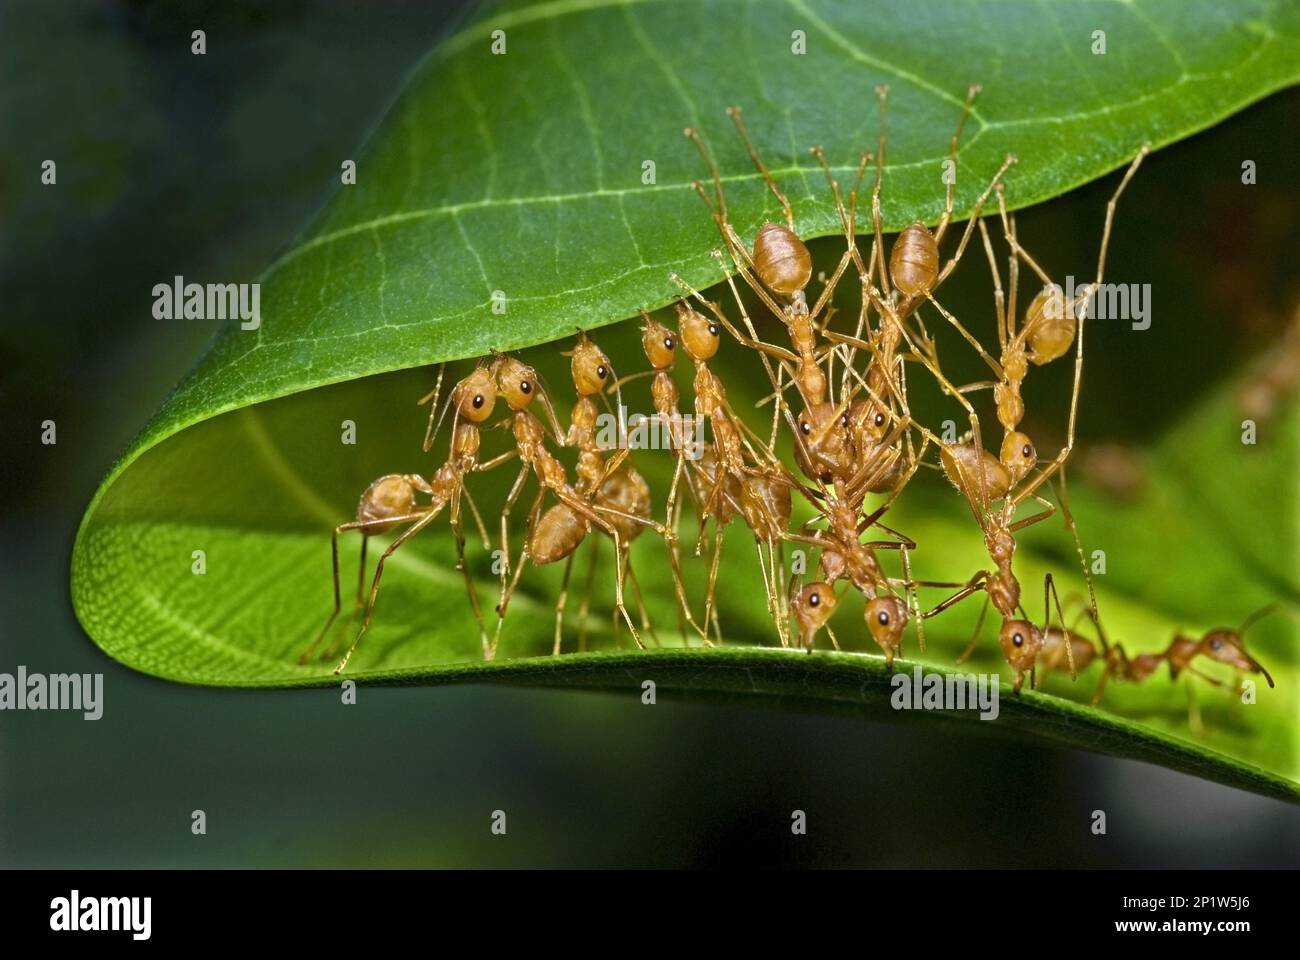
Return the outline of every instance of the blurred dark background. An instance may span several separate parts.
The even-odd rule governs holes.
[[[1300,810],[1149,766],[1051,750],[925,723],[875,724],[857,719],[664,699],[651,710],[631,696],[480,687],[361,689],[356,708],[340,709],[336,690],[245,692],[184,687],[138,675],[103,656],[76,624],[67,597],[68,558],[75,529],[99,479],[213,335],[215,324],[153,322],[150,287],[166,277],[254,277],[299,230],[418,58],[461,17],[460,3],[14,3],[0,10],[0,442],[3,446],[0,570],[0,670],[105,672],[106,714],[93,724],[68,713],[0,713],[0,866],[422,866],[427,865],[1220,866],[1300,864]],[[1275,339],[1297,292],[1283,270],[1300,221],[1294,177],[1300,94],[1279,94],[1214,129],[1161,153],[1158,173],[1139,179],[1126,203],[1147,210],[1151,257],[1206,265],[1185,303],[1160,306],[1212,317],[1222,338],[1188,353],[1179,378],[1211,383]],[[1072,242],[1070,223],[1095,221],[1113,184],[1105,181],[1021,217],[1023,234]],[[1084,431],[1140,435],[1122,394],[1099,394],[1085,412]],[[1146,378],[1161,360],[1140,337],[1107,354],[1121,378]],[[1235,173],[1219,162],[1226,154],[1259,159],[1262,179],[1243,207]],[[58,187],[39,185],[40,162],[58,159]],[[808,811],[809,836],[790,836],[791,810]],[[508,837],[488,833],[492,810],[508,811]],[[1109,836],[1090,835],[1091,810],[1107,810]],[[58,446],[38,443],[42,420],[58,421]],[[207,811],[208,836],[190,835],[192,809]],[[208,55],[190,55],[190,32],[207,30]],[[1153,396],[1152,416],[1177,408]]]

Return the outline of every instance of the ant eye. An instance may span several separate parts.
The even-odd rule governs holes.
[[[882,625],[888,625],[890,618],[888,613],[882,610],[878,615],[878,622]]]
[[[848,414],[841,415],[841,422],[840,420],[842,426],[848,426],[849,422]]]
[[[1032,458],[1033,456],[1033,449],[1031,445],[1027,444],[1022,448],[1022,456],[1027,459]]]
[[[800,427],[801,431],[805,434],[809,434],[811,432],[811,428],[809,424],[805,421],[800,421]]]
[[[606,378],[608,372],[606,366],[602,364],[603,365],[598,366],[596,370],[597,376],[602,380]]]
[[[1019,647],[1023,645],[1024,641],[1023,635],[1021,633],[1017,633],[1013,635],[1012,641],[1014,646]]]
[[[809,597],[809,604],[814,607],[819,606],[821,601],[819,593],[813,592]]]
[[[719,329],[716,323],[710,323],[708,329],[710,335],[717,337],[719,334]]]
[[[531,393],[532,389],[531,382],[525,380],[520,383],[520,387],[521,391],[525,394]]]
[[[1222,645],[1222,641],[1218,638],[1214,638],[1210,643],[1211,649],[1218,651]]]
[[[666,349],[671,350],[675,349],[675,340],[670,336],[664,339],[664,345]]]
[[[483,397],[480,393],[473,398],[472,402],[472,406],[476,409],[481,408],[485,402]]]
[[[877,413],[875,417],[874,422],[876,426],[880,426],[884,424],[886,417],[881,413]]]

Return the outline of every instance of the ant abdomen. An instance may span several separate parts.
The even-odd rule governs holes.
[[[890,273],[894,286],[908,297],[923,295],[932,287],[938,276],[940,260],[938,246],[932,234],[922,223],[914,222],[902,231],[896,240],[890,255]]]
[[[1064,355],[1069,349],[1074,339],[1077,323],[1072,304],[1065,304],[1060,288],[1048,286],[1031,301],[1026,310],[1024,324],[1025,335],[1030,348],[1029,359],[1037,365],[1045,364]]]
[[[643,477],[634,469],[628,468],[616,472],[609,477],[600,488],[598,500],[601,505],[613,508],[623,514],[648,519],[650,515],[651,497],[649,487]],[[637,522],[629,517],[613,514],[608,517],[609,521],[618,531],[623,544],[629,543],[644,531],[646,525]]]
[[[572,554],[582,542],[589,531],[589,522],[564,503],[557,503],[546,511],[539,520],[529,542],[529,554],[535,565],[543,566],[565,558]]]
[[[754,245],[754,259],[755,269],[761,281],[774,292],[784,296],[791,296],[806,287],[811,277],[812,263],[810,254],[806,246],[790,228],[780,224],[770,222],[764,224],[757,233]]]
[[[358,523],[375,524],[366,528],[369,534],[380,534],[392,530],[399,521],[391,523],[374,523],[391,518],[399,518],[411,515],[415,508],[417,490],[428,491],[428,485],[418,475],[385,475],[376,480],[365,490],[358,504],[356,518]]]
[[[1092,642],[1071,630],[1064,630],[1060,627],[1052,626],[1043,635],[1039,661],[1046,670],[1066,672],[1070,670],[1070,658],[1072,653],[1074,669],[1080,671],[1087,669],[1098,654]]]
[[[940,449],[940,458],[945,475],[956,488],[970,499],[976,502],[982,499],[987,503],[1003,497],[1011,487],[1011,477],[1002,463],[987,450],[978,449],[971,443],[944,444]]]

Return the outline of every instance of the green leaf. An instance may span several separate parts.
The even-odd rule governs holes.
[[[379,473],[433,470],[418,446],[425,413],[412,402],[432,385],[424,364],[539,344],[673,300],[672,269],[701,287],[716,281],[716,232],[689,182],[705,174],[681,127],[693,122],[705,131],[724,174],[732,217],[744,234],[778,212],[726,122],[724,106],[741,103],[760,150],[791,195],[802,236],[835,234],[835,214],[806,146],[821,142],[842,181],[850,180],[860,151],[875,145],[874,85],[891,85],[884,218],[891,229],[917,218],[933,222],[943,208],[940,167],[967,83],[984,84],[961,144],[957,207],[966,210],[1006,153],[1018,153],[1007,196],[1017,208],[1050,198],[1123,164],[1141,142],[1171,143],[1300,78],[1300,17],[1267,4],[1156,3],[893,4],[864,17],[856,3],[648,3],[504,5],[445,41],[425,60],[357,160],[357,185],[340,187],[312,226],[261,277],[261,327],[247,332],[232,323],[118,462],[88,508],[73,552],[72,595],[78,617],[97,644],[130,667],[181,682],[245,686],[332,685],[331,663],[295,664],[329,609],[328,529],[349,517],[357,495]],[[878,658],[746,648],[548,657],[561,569],[530,572],[507,620],[502,661],[485,666],[443,521],[394,556],[372,628],[348,673],[357,679],[439,682],[476,679],[614,687],[656,678],[662,688],[882,707],[887,681]],[[1284,659],[1248,723],[1216,711],[1214,748],[1171,738],[1187,730],[1183,691],[1166,684],[1108,692],[1108,705],[1143,716],[1139,724],[1037,692],[1003,699],[1007,726],[1085,748],[1138,757],[1293,800],[1300,796],[1293,728],[1297,669]],[[772,643],[751,542],[741,529],[729,530],[721,600],[727,636],[740,643]],[[1165,639],[1181,616],[1206,616],[1117,578],[1102,592],[1109,619],[1123,636]],[[662,546],[641,538],[632,559],[663,645],[679,646]],[[953,567],[974,570],[985,561],[966,517],[901,511],[918,541],[950,544]],[[613,648],[608,545],[592,590],[591,648]],[[1026,540],[1022,577],[1028,585],[1062,564],[1058,537]],[[964,641],[962,610],[927,652],[927,669],[941,669]],[[514,473],[507,466],[473,487],[491,522]],[[1297,542],[1279,526],[1253,525],[1236,539],[1272,530],[1265,566],[1291,572],[1279,555]],[[496,597],[489,556],[470,529],[470,563],[486,597]],[[1180,526],[1186,501],[1142,504],[1142,522]],[[1079,514],[1095,526],[1124,515],[1079,491]],[[661,501],[668,470],[648,457],[638,463]],[[576,566],[565,646],[571,646],[585,559]],[[758,399],[754,368],[745,382],[730,388],[738,407]],[[357,544],[343,541],[344,591],[351,591]],[[634,344],[613,356],[620,370],[638,370]],[[341,421],[358,424],[358,444],[340,444]],[[1048,689],[1086,699],[1086,692],[1057,677]],[[507,54],[490,53],[491,30],[506,31]],[[791,54],[793,30],[805,31],[808,53]],[[1261,643],[1277,643],[1283,626],[1260,626]],[[1106,31],[1106,54],[1091,53],[1093,30]],[[205,551],[207,573],[191,573],[193,551]],[[656,184],[642,184],[644,161],[655,161]],[[490,308],[496,289],[507,298],[503,315]],[[338,158],[327,159],[322,176],[337,177]],[[1285,483],[1270,460],[1263,480]],[[992,644],[981,665],[997,668]]]

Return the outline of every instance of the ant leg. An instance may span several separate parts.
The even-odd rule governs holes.
[[[1009,340],[1009,334],[1007,319],[1006,303],[999,270],[988,229],[984,220],[980,218],[978,226],[980,231],[983,246],[989,266],[994,290],[995,312],[997,324],[999,352],[1004,353]]]
[[[956,128],[950,141],[949,160],[951,177],[946,178],[945,211],[938,224],[934,233],[936,245],[940,242],[952,218],[953,212],[958,144],[963,128],[972,109],[974,101],[981,90],[980,84],[973,84],[968,87],[967,96],[959,116]]]
[[[866,269],[856,245],[855,225],[844,205],[839,184],[826,161],[824,151],[820,145],[815,145],[809,150],[817,160],[831,188],[833,198],[845,236],[847,247],[846,256],[850,257],[856,265],[860,277],[866,276]]]
[[[539,489],[530,510],[519,560],[507,585],[503,576],[502,590],[497,607],[498,620],[491,647],[493,656],[488,659],[493,659],[498,648],[501,633],[509,602],[518,584],[520,578],[529,558],[531,538],[538,519],[546,488]]]
[[[1132,162],[1108,203],[1097,267],[1096,283],[1099,287],[1102,280],[1115,213],[1119,199],[1136,173],[1141,164],[1152,148],[1147,142],[1142,146]]]
[[[1000,212],[1004,223],[1004,227],[1011,251],[1008,257],[1008,286],[1006,316],[1008,341],[1016,335],[1018,303],[1019,260],[1014,251],[1017,241],[1015,213],[1005,213],[1004,185],[999,183],[998,187]]]
[[[1045,507],[1042,511],[1017,521],[1010,525],[1009,530],[1013,533],[1047,519],[1054,515],[1056,511],[1056,505],[1035,494],[1032,499]]]
[[[431,523],[440,514],[443,502],[432,507],[398,536],[385,550],[378,561],[371,588],[362,625],[343,659],[336,667],[334,671],[336,675],[346,668],[361,638],[367,630],[371,621],[379,587],[386,560],[404,543]]]
[[[888,85],[878,85],[875,89],[878,98],[879,114],[879,126],[878,145],[875,157],[875,176],[872,194],[873,248],[876,260],[875,266],[879,269],[881,288],[885,297],[892,299],[892,294],[886,261],[883,237],[880,195],[882,187],[883,171],[885,156],[886,128],[885,124],[887,97],[889,90]]]
[[[1045,574],[1044,585],[1044,606],[1045,624],[1043,630],[1045,635],[1050,627],[1050,616],[1049,597],[1054,603],[1063,634],[1063,640],[1066,650],[1072,681],[1077,681],[1077,670],[1073,650],[1073,644],[1066,632],[1067,628],[1058,593],[1051,572]]]
[[[989,198],[993,193],[1008,169],[1018,161],[1014,154],[1008,154],[979,198],[973,208],[955,252],[939,272],[931,289],[935,289],[945,281],[955,268],[962,257],[984,208]],[[906,315],[906,307],[901,312]]]
[[[675,568],[680,568],[680,557],[676,538],[679,533],[680,521],[680,504],[677,499],[679,484],[684,473],[685,455],[684,449],[678,444],[673,477],[665,508],[665,523],[674,533],[674,542],[667,544]],[[680,608],[677,613],[680,633],[684,646],[690,646],[686,631],[686,623]]]
[[[642,631],[649,634],[657,649],[662,646],[649,618],[638,579],[630,562],[630,545],[624,544],[624,571],[631,584],[642,626]]]
[[[579,652],[585,652],[587,648],[587,626],[590,607],[590,600],[593,590],[598,563],[599,550],[601,542],[599,538],[593,538],[589,555],[590,559],[583,593],[578,612],[578,646]]]
[[[708,639],[707,632],[708,624],[712,621],[717,624],[717,615],[715,607],[715,591],[723,540],[723,528],[718,518],[714,516],[714,539],[706,592],[704,620],[706,629],[704,640],[706,646],[712,645]],[[720,627],[716,631],[718,643],[722,643]],[[701,537],[704,533],[704,525],[706,521],[701,522]]]
[[[900,545],[900,553],[903,575],[907,583],[905,590],[906,601],[909,613],[913,618],[916,628],[920,652],[925,653],[926,647],[923,625],[923,619],[920,615],[919,599],[916,587],[912,580],[909,551],[906,545]]]
[[[1036,274],[1045,287],[1053,284],[1051,278],[1030,254],[1019,244],[1014,224],[1014,216],[1008,211],[1004,190],[1000,184],[997,193],[999,211],[1003,224],[1004,233],[1011,251],[1011,262],[1009,268],[1009,274],[1021,260]],[[1014,314],[1009,314],[1012,329],[1014,334]],[[1012,311],[1015,307],[1014,295],[1011,299]]]
[[[789,591],[785,589],[785,569],[784,554],[785,542],[783,538],[775,543],[769,539],[768,544],[769,557],[772,570],[778,617],[778,633],[784,646],[788,645],[788,635],[790,615],[789,598]]]
[[[298,658],[298,663],[303,666],[325,636],[341,610],[338,550],[338,539],[341,533],[365,526],[364,522],[353,521],[335,527],[331,537],[334,607],[324,626],[309,646]],[[363,533],[363,545],[368,535]],[[361,568],[364,574],[364,556]],[[362,587],[359,582],[359,594]]]
[[[341,632],[335,635],[328,647],[319,657],[323,662],[332,659],[337,652],[340,636],[349,632],[358,615],[364,606],[364,591],[367,549],[369,536],[363,534],[358,567],[357,590],[353,608]]]
[[[564,613],[567,602],[568,585],[576,551],[572,551],[566,558],[562,580],[555,608],[554,635],[552,655],[559,655],[561,651]]]
[[[981,571],[976,574],[955,594],[942,601],[938,605],[922,614],[923,618],[928,619],[939,614],[982,588],[984,582],[990,575],[985,571]],[[917,582],[917,586],[934,586],[943,587],[952,585],[946,583],[922,580]]]
[[[613,539],[615,550],[615,567],[616,607],[629,629],[638,648],[645,649],[645,645],[640,636],[625,605],[623,591],[624,580],[623,549],[623,541],[616,525],[605,518],[601,513],[607,513],[655,526],[653,522],[603,506],[591,504],[568,492],[557,491],[557,495],[569,508],[594,524]]]
[[[924,295],[929,301],[951,325],[955,327],[958,331],[977,352],[997,377],[1001,379],[1005,376],[1002,365],[990,355],[986,351],[976,338],[971,334],[961,322],[937,301],[928,290]]]
[[[702,192],[702,185],[697,185],[697,191],[709,207],[719,225],[727,222],[727,212],[725,198],[718,169],[709,151],[704,143],[699,130],[693,126],[685,128],[684,135],[693,142],[709,169],[714,187],[717,205],[715,209]]]
[[[450,522],[457,551],[457,561],[456,566],[462,573],[469,599],[479,630],[484,659],[489,659],[491,649],[475,583],[465,559],[465,538],[460,516],[460,495],[463,491],[463,487],[455,492],[451,500]]]
[[[526,481],[531,472],[529,464],[524,464],[510,490],[500,515],[501,549],[501,556],[502,560],[500,573],[502,592],[504,592],[509,571],[509,554],[508,527],[510,515]]]
[[[723,526],[715,515],[714,522],[714,553],[708,560],[708,586],[705,593],[705,647],[713,647],[708,638],[708,624],[714,623],[714,631],[720,645],[723,640],[722,626],[718,623],[718,607],[716,607],[716,588],[718,588],[718,564],[723,554]],[[701,535],[703,535],[703,523],[701,525]]]
[[[481,538],[485,552],[490,550],[490,539],[482,516],[469,490],[462,485],[461,491],[465,500],[468,504],[478,532]]]
[[[1190,674],[1185,681],[1187,693],[1188,715],[1189,727],[1194,736],[1200,737],[1204,735],[1204,728],[1199,705],[1192,676]]]
[[[978,642],[980,633],[990,604],[990,598],[986,591],[985,597],[972,637],[967,646],[963,651],[956,659],[957,664],[963,663],[969,658]]]
[[[775,571],[770,569],[763,552],[762,544],[756,536],[754,543],[765,590],[767,610],[778,629],[778,637],[781,633],[779,614],[779,605],[775,598],[773,586]]]
[[[780,204],[783,210],[787,225],[790,229],[794,231],[794,218],[792,209],[788,199],[778,186],[760,157],[749,135],[741,115],[741,108],[737,106],[727,107],[727,114],[732,120],[746,148],[753,163],[765,182]]]
[[[1097,686],[1090,701],[1090,705],[1095,706],[1099,704],[1102,698],[1107,681],[1113,670],[1113,665],[1112,658],[1108,657],[1105,664]]]
[[[1064,522],[1073,539],[1089,595],[1089,608],[1094,624],[1100,620],[1096,595],[1092,575],[1087,562],[1076,522],[1069,506],[1066,471],[1064,465],[1060,472],[1061,485],[1058,499],[1060,503]]]

